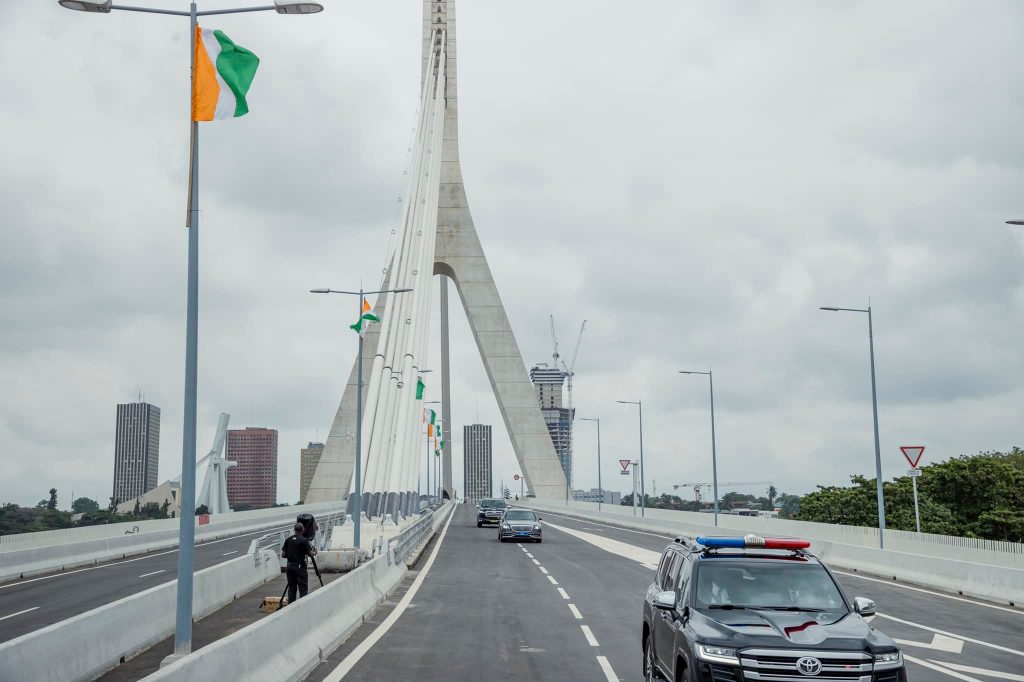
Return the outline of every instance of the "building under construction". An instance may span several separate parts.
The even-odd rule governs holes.
[[[572,486],[572,421],[574,417],[574,408],[563,406],[563,388],[567,373],[557,368],[550,368],[542,364],[533,367],[530,371],[530,377],[535,389],[538,401],[556,453],[570,487]]]

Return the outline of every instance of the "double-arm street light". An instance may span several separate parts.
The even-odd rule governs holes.
[[[181,483],[179,556],[177,576],[176,617],[174,657],[186,656],[191,650],[194,553],[197,373],[198,335],[198,255],[199,221],[198,124],[191,115],[191,124],[189,186],[187,294],[185,384]],[[198,17],[273,10],[280,14],[309,14],[323,11],[320,3],[277,0],[272,5],[199,11],[195,2],[191,2],[189,11],[130,6],[115,5],[110,1],[59,0],[59,4],[67,9],[85,12],[107,14],[115,10],[189,17],[191,22],[190,41],[190,71],[192,79],[192,92],[195,92],[195,41]]]
[[[600,418],[590,418],[580,417],[580,420],[595,422],[597,426],[597,463],[598,485],[599,494],[598,505],[598,511],[600,511],[603,500],[603,488],[601,474],[601,448],[600,425]]]
[[[615,402],[622,404],[630,404],[638,406],[639,416],[639,435],[640,457],[640,474],[641,516],[645,516],[645,504],[646,500],[645,489],[645,485],[644,481],[646,472],[644,465],[643,444],[642,401],[627,401],[619,400]]]
[[[354,486],[353,521],[353,547],[360,548],[362,478],[361,473],[361,444],[363,411],[362,406],[363,382],[363,333],[359,333],[357,367],[357,393],[356,418]],[[358,297],[358,307],[357,320],[362,318],[366,295],[383,294],[395,294],[411,292],[411,288],[365,291],[361,288],[357,291],[346,291],[323,288],[309,290],[315,294],[335,294],[352,295]]]
[[[871,383],[876,469],[877,498],[879,526],[879,541],[880,549],[884,549],[884,533],[886,525],[885,516],[883,484],[881,464],[876,387],[873,336],[872,310],[870,303],[866,309],[843,308],[837,307],[821,307],[820,309],[825,311],[866,313],[868,318],[869,349],[870,359]]]
[[[709,379],[710,399],[711,430],[712,450],[713,480],[714,510],[714,525],[718,527],[719,503],[719,497],[717,481],[717,462],[715,432],[714,405],[713,382],[713,375],[711,370],[706,372],[700,371],[679,371],[680,374],[697,375],[707,375]]]

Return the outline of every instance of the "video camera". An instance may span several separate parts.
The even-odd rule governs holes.
[[[312,542],[318,529],[318,525],[313,515],[309,513],[302,513],[297,515],[296,522],[302,525],[304,529],[302,533],[303,537]]]

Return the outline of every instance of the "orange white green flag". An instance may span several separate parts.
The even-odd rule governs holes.
[[[210,121],[242,116],[249,112],[246,96],[259,64],[259,58],[249,50],[236,44],[220,30],[203,29],[196,26],[192,102],[192,121]]]
[[[363,303],[362,313],[358,321],[354,324],[349,326],[361,336],[365,336],[366,325],[371,322],[380,322],[379,318],[373,314],[371,305],[364,298]]]

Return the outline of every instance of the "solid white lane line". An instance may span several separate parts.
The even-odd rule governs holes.
[[[558,591],[564,600],[569,600],[570,598],[566,591],[565,592],[564,588],[558,587]]]
[[[4,616],[0,617],[0,621],[20,615],[26,613],[33,611],[41,607],[37,606]]]
[[[7,588],[69,575],[82,572],[112,567],[174,553],[179,550],[177,548],[157,553],[150,553],[134,558],[61,572],[35,578],[25,579],[0,585],[0,590]],[[260,531],[232,536],[195,545],[196,549],[215,544],[253,535],[266,534],[266,529]]]
[[[944,673],[949,676],[968,682],[982,682],[982,680],[962,674],[941,666],[904,654],[904,659],[908,661],[929,669]]]
[[[449,518],[435,544],[430,556],[406,593],[393,610],[366,639],[361,642],[345,659],[324,678],[323,682],[339,682],[387,632],[407,608],[418,591],[434,562],[455,514],[450,512]]]
[[[619,527],[611,525],[588,521],[584,522],[577,518],[548,512],[549,515],[554,516],[579,523],[588,523],[592,525],[619,531],[633,533],[655,537],[662,539],[673,539],[678,534],[670,534],[668,533],[662,534]],[[544,525],[550,525],[546,521]]]
[[[589,645],[593,647],[597,647],[600,645],[587,625],[580,625],[581,629],[585,636]]]
[[[222,554],[221,556],[227,556],[231,554],[237,553],[240,550],[233,550]]]
[[[167,571],[165,569],[155,571],[151,572],[138,576],[140,578],[144,578],[149,576],[156,575]]]
[[[548,573],[547,569],[546,569],[542,566],[540,566],[539,569],[543,574],[547,575]]]
[[[549,575],[547,577],[551,584],[556,586],[559,584],[555,579],[553,576]]]
[[[847,572],[833,569],[833,573],[868,581],[880,583],[894,587],[928,594],[987,608],[1013,613],[1024,616],[1024,611],[1016,609],[983,602],[912,586],[881,579],[869,577],[860,574]]]
[[[582,620],[582,616],[577,607],[573,603],[569,603],[568,606],[570,610],[573,614],[575,619]]]
[[[962,672],[995,677],[1013,682],[1024,682],[1024,675],[996,671],[959,664],[932,660],[931,662]]]
[[[923,625],[885,614],[880,613],[876,613],[876,616],[906,625],[922,629],[950,637],[995,649],[1020,656],[1024,656],[1024,651],[1014,649],[971,638],[969,637]]]
[[[596,658],[601,668],[605,675],[607,682],[619,682],[619,679],[605,656],[597,656]]]
[[[608,552],[636,562],[647,568],[658,565],[661,558],[661,553],[649,550],[630,544],[602,536],[552,524],[547,524],[557,530],[563,532],[586,542]]]

